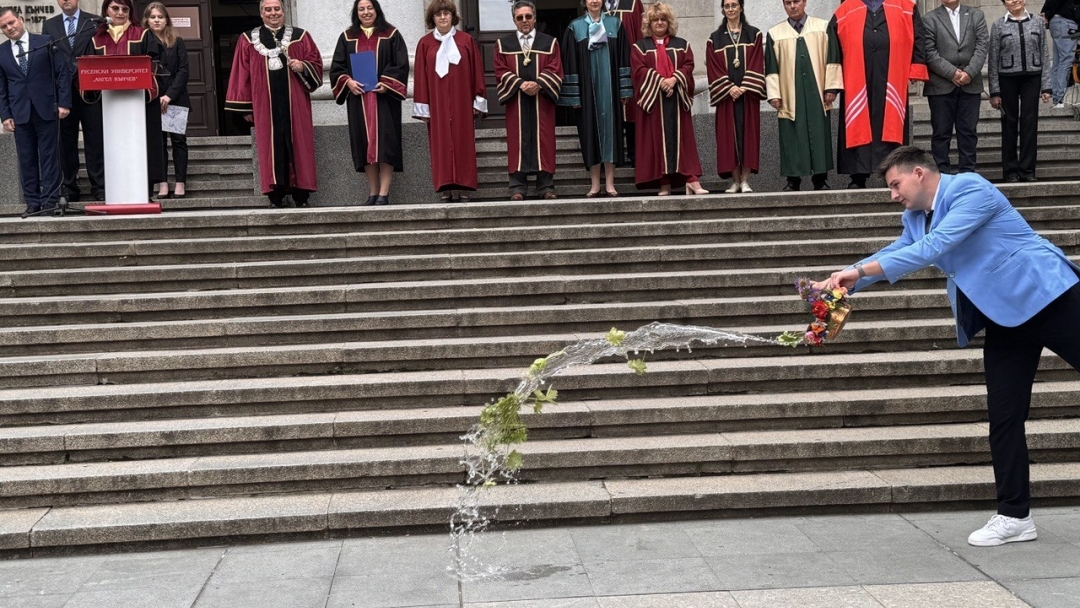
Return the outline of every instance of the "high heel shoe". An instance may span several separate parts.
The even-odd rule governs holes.
[[[740,193],[740,182],[735,181],[723,192],[728,193]]]
[[[709,191],[701,187],[700,182],[694,182],[692,183],[688,182],[685,186],[685,193],[688,195],[693,194],[697,195],[701,195],[708,194]]]

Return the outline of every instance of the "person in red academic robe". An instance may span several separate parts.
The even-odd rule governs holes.
[[[631,71],[638,111],[635,183],[639,189],[658,187],[660,196],[669,195],[672,187],[685,189],[687,193],[705,194],[699,183],[701,168],[695,137],[691,110],[694,94],[694,57],[688,42],[676,36],[678,25],[671,7],[660,2],[650,5],[644,17],[643,30],[650,34],[633,45],[631,53]]]
[[[908,81],[928,81],[929,75],[925,60],[926,34],[914,0],[844,0],[834,13],[830,27],[836,31],[839,43],[844,88],[840,97],[840,114],[837,154],[837,172],[851,175],[850,188],[865,188],[869,174],[876,172],[879,164],[890,152],[905,143],[907,131]]]
[[[306,206],[311,192],[317,191],[313,125],[310,95],[322,84],[322,56],[310,34],[300,28],[285,25],[285,15],[280,0],[263,0],[261,11],[263,25],[241,35],[236,43],[225,106],[226,111],[241,113],[247,121],[254,124],[258,151],[261,189],[275,207],[285,207],[286,196],[291,194],[296,207]]]
[[[147,30],[140,26],[138,15],[134,12],[131,0],[106,0],[102,13],[111,19],[111,23],[101,23],[92,40],[97,55],[146,55],[156,62],[161,55],[163,48],[158,39]],[[165,181],[167,177],[163,151],[159,89],[156,77],[152,88],[148,92],[146,111],[148,190],[152,198],[156,193],[153,189],[156,184]]]
[[[642,23],[644,11],[642,0],[604,0],[603,13],[620,20],[627,41],[627,45],[631,45],[642,37]],[[633,166],[635,152],[636,138],[636,129],[635,124],[637,111],[633,100],[626,100],[623,105],[624,118],[623,127],[629,161]]]
[[[399,31],[387,22],[378,0],[355,0],[352,14],[353,26],[339,37],[331,68],[331,80],[336,103],[346,105],[352,157],[355,170],[365,172],[369,188],[369,197],[363,205],[387,205],[393,172],[403,172],[402,125],[401,103],[406,99],[409,68],[409,59],[405,42]],[[352,76],[351,56],[356,53],[374,53],[379,83],[369,92]]]
[[[731,193],[752,191],[748,183],[749,175],[759,172],[760,102],[765,96],[763,35],[747,22],[743,10],[743,0],[724,0],[723,9],[725,17],[720,26],[711,36],[707,44],[706,59],[708,77],[710,85],[710,104],[716,107],[715,118],[718,174],[723,178],[732,178],[732,185],[726,191]]]
[[[495,77],[498,84],[499,101],[506,107],[508,166],[511,200],[523,200],[527,191],[527,175],[535,173],[537,194],[545,199],[555,199],[553,180],[556,164],[556,103],[560,93],[563,76],[560,48],[555,38],[535,30],[536,7],[531,0],[517,0],[513,9],[517,31],[497,41],[494,55]]]
[[[414,75],[414,117],[424,121],[428,127],[432,177],[435,190],[440,193],[440,201],[452,201],[456,191],[458,201],[467,201],[471,198],[467,191],[476,191],[478,182],[474,116],[488,111],[484,78],[483,57],[474,38],[456,29],[459,19],[456,7],[451,0],[435,0],[426,8],[426,26],[433,31],[421,38],[416,48]]]

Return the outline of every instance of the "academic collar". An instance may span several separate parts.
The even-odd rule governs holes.
[[[129,21],[121,25],[108,25],[108,32],[114,42],[118,42],[131,25],[131,21]]]
[[[1007,20],[1018,22],[1028,21],[1031,17],[1030,13],[1025,9],[1024,12],[1023,17],[1018,19],[1012,16],[1012,14],[1007,12],[1005,16]]]

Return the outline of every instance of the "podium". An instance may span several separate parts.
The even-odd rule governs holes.
[[[100,91],[102,96],[105,180],[105,204],[87,205],[86,211],[109,214],[161,213],[161,205],[149,201],[149,182],[147,162],[146,92],[155,86],[150,56],[117,56],[85,56],[78,58],[79,85],[82,91]]]

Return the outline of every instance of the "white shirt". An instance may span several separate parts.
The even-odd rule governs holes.
[[[959,9],[961,8],[959,4],[956,9],[950,9],[945,7],[947,14],[949,15],[957,42],[959,42],[961,38],[960,25],[960,14]]]
[[[17,41],[15,40],[11,40],[11,47],[13,56],[18,64],[19,58],[20,52],[29,52],[30,48],[30,34],[28,30],[24,30],[23,36]],[[22,49],[20,50],[17,44],[18,41],[22,41]],[[29,55],[25,58],[29,61]]]

